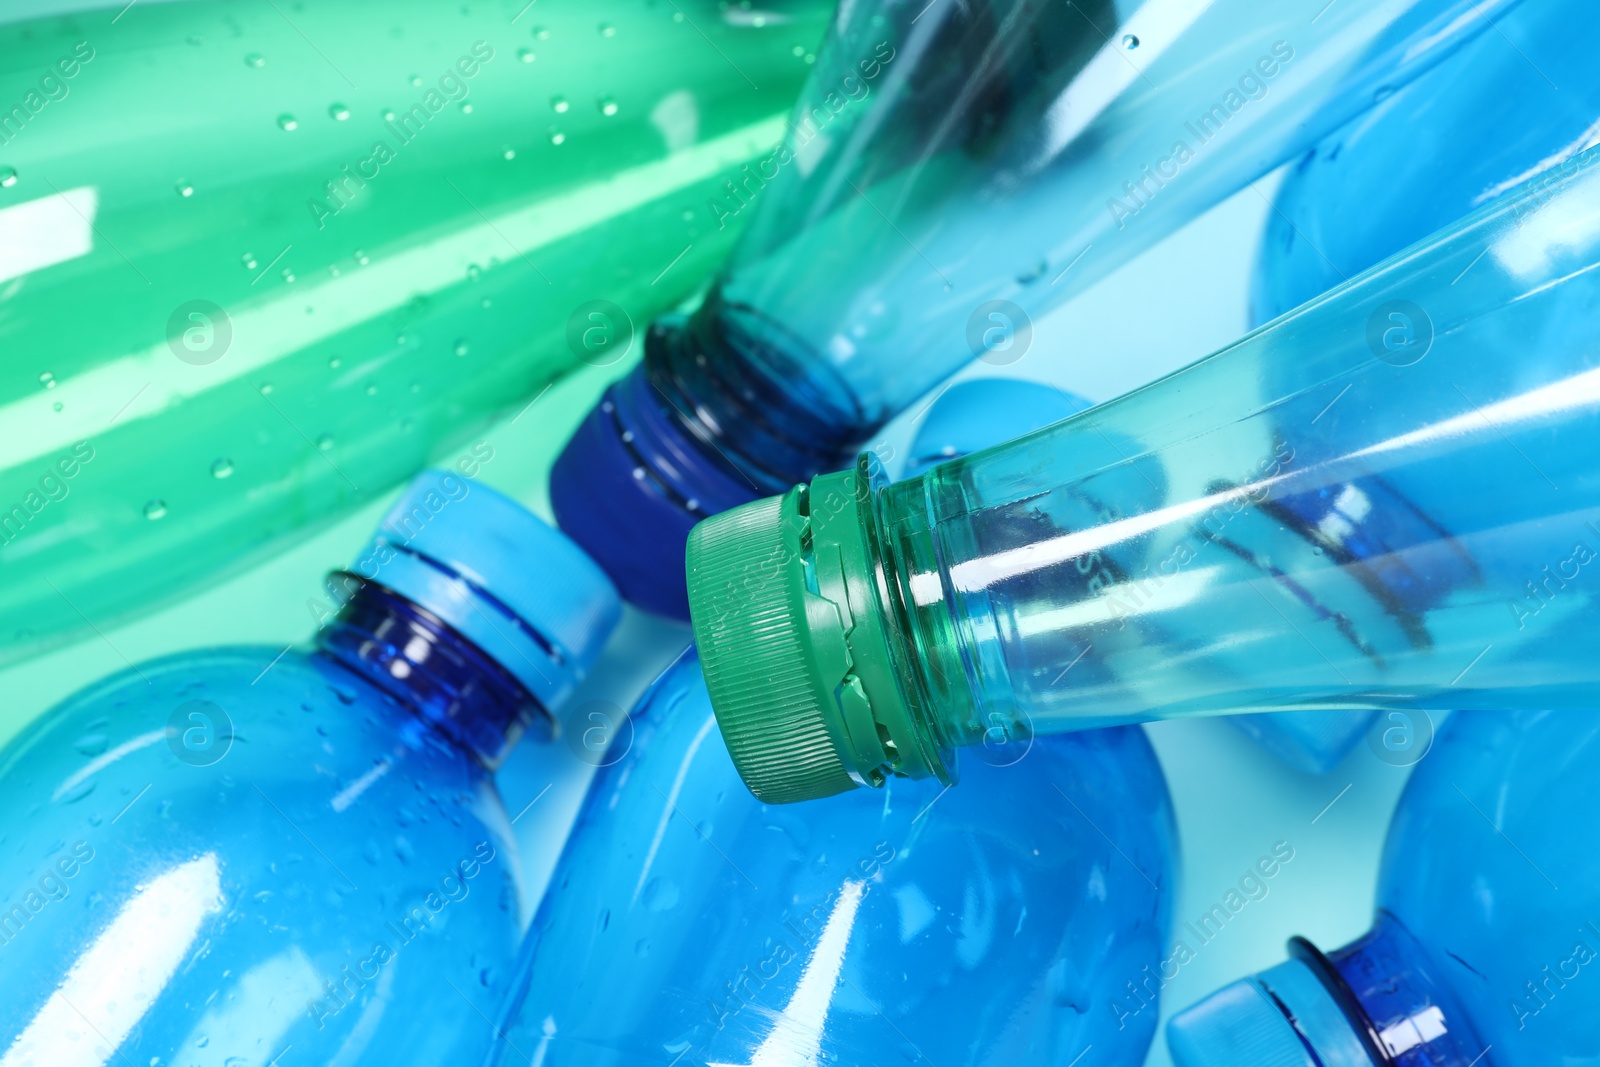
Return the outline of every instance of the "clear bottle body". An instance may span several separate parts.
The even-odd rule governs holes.
[[[1249,1],[1056,4],[1011,0],[929,7],[914,0],[886,0],[843,7],[781,148],[727,188],[719,217],[755,217],[683,339],[650,352],[651,381],[686,422],[686,432],[765,492],[778,492],[827,468],[927,390],[977,356],[1010,360],[1032,317],[1058,303],[1440,61],[1487,26],[1498,11],[1455,2],[1291,3],[1267,11]]]
[[[855,793],[800,809],[762,804],[745,790],[718,732],[698,662],[691,653],[663,675],[617,734],[529,933],[524,955],[528,991],[507,1025],[499,1063],[576,1063],[636,1067],[674,1059],[684,1064],[889,1063],[921,1059],[962,1064],[1066,1063],[1092,1045],[1101,1062],[1131,1067],[1143,1063],[1159,1009],[1154,967],[1168,944],[1175,839],[1165,782],[1148,743],[1136,727],[987,750],[962,789],[944,797],[938,782],[897,779],[881,793]]]
[[[916,662],[917,701],[949,744],[1181,715],[1266,710],[1583,706],[1599,677],[1592,567],[1600,556],[1600,380],[1587,321],[1600,296],[1600,153],[1592,152],[1194,366],[1079,416],[873,494],[888,608]]]
[[[319,1064],[478,1063],[494,1037],[485,1019],[510,981],[522,919],[515,838],[487,765],[495,751],[473,751],[449,724],[475,722],[478,739],[508,740],[507,727],[530,714],[528,694],[454,633],[401,599],[366,586],[312,647],[203,649],[140,665],[91,686],[41,717],[0,754],[0,809],[5,815],[0,941],[8,994],[0,1006],[0,1060],[8,1064],[86,1067],[108,1063],[265,1064],[297,1054]]]
[[[609,300],[639,324],[695,291],[737,232],[710,219],[703,204],[721,178],[782,135],[782,117],[809,68],[794,50],[820,38],[830,4],[786,0],[755,21],[701,2],[682,5],[693,27],[668,8],[633,0],[498,13],[421,3],[311,3],[293,13],[210,0],[204,3],[111,5],[71,15],[0,22],[0,101],[34,103],[0,114],[0,323],[11,356],[0,371],[0,661],[25,654],[33,645],[146,609],[334,514],[381,494],[575,366],[622,359],[621,346],[589,348],[588,320],[569,328],[587,301]]]
[[[1466,44],[1457,60],[1431,71],[1321,142],[1287,173],[1269,215],[1254,276],[1250,311],[1257,326],[1278,317],[1442,227],[1557,166],[1591,144],[1600,114],[1600,83],[1592,58],[1600,42],[1600,10],[1584,2],[1522,4],[1496,20],[1496,31]],[[1372,717],[1358,711],[1236,717],[1232,722],[1297,768],[1324,774],[1360,741]]]

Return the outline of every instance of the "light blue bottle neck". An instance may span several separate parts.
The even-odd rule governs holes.
[[[496,768],[528,728],[541,723],[548,733],[552,720],[527,689],[475,645],[425,609],[378,584],[342,572],[332,577],[354,590],[342,609],[316,636],[314,647],[401,703],[490,771]]]

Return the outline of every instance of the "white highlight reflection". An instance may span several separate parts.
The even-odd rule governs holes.
[[[865,886],[862,881],[846,881],[787,1006],[777,1017],[772,1033],[755,1049],[748,1065],[708,1062],[707,1067],[815,1067],[820,1061],[821,1039]]]
[[[206,917],[223,909],[217,856],[208,853],[155,877],[126,902],[119,914],[79,958],[40,1010],[0,1059],[0,1067],[104,1067],[164,989],[193,944]]]
[[[98,190],[91,186],[84,186],[0,209],[0,283],[88,254],[93,248],[93,221],[98,211]]]

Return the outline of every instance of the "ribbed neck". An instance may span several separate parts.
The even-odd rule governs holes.
[[[496,768],[530,725],[543,724],[548,732],[550,719],[527,690],[474,644],[431,613],[381,585],[341,572],[333,577],[354,592],[341,610],[315,637],[318,649],[401,702],[490,770]]]

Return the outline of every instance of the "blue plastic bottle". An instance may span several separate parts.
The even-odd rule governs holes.
[[[1497,33],[1485,34],[1465,46],[1458,60],[1432,71],[1318,145],[1287,177],[1270,214],[1254,281],[1252,313],[1257,325],[1277,317],[1528,180],[1556,167],[1600,139],[1600,68],[1593,60],[1600,47],[1600,8],[1591,3],[1560,0],[1520,5],[1496,21]],[[1340,711],[1237,717],[1232,722],[1298,768],[1324,774],[1369,730],[1370,713]],[[1315,434],[1316,424],[1296,428],[1296,434]]]
[[[1300,938],[1290,942],[1290,961],[1225,988],[1173,1018],[1167,1040],[1179,1067],[1592,1067],[1600,1062],[1600,958],[1600,782],[1592,770],[1600,755],[1600,717],[1586,711],[1501,713],[1472,711],[1453,714],[1407,785],[1386,842],[1374,929],[1351,944],[1325,955]]]
[[[1072,4],[995,0],[930,5],[924,0],[864,0],[842,5],[781,146],[731,179],[708,209],[721,222],[750,220],[733,255],[694,316],[659,318],[647,332],[643,365],[613,387],[580,428],[552,473],[552,502],[562,526],[610,573],[625,596],[643,607],[683,616],[686,596],[677,561],[695,521],[841,467],[887,421],[975,357],[1006,364],[1026,355],[1035,317],[1351,119],[1485,30],[1509,3],[1477,0],[1284,0],[1265,18],[1258,0],[1085,0]]]
[[[961,457],[1062,420],[1091,406],[1089,401],[1051,385],[1024,379],[1004,378],[977,378],[954,383],[938,395],[921,420],[901,472],[902,479],[917,476],[942,462]]]
[[[498,1062],[556,1067],[875,1065],[930,1063],[951,1067],[1075,1062],[1135,1067],[1143,1062],[1158,1012],[1153,985],[1141,1000],[1132,996],[1161,957],[1169,925],[1175,832],[1163,777],[1148,743],[1136,727],[980,750],[961,789],[945,793],[936,782],[897,780],[882,793],[857,793],[802,808],[764,806],[745,790],[721,740],[693,650],[655,684],[615,743],[628,751],[597,777],[528,937],[528,992]]]
[[[476,1063],[493,1037],[486,1018],[509,985],[521,929],[515,843],[491,771],[525,729],[546,731],[618,620],[619,600],[605,576],[572,543],[508,499],[455,472],[429,471],[415,480],[350,569],[330,576],[344,606],[305,647],[207,649],[144,663],[89,687],[41,717],[0,754],[0,938],[0,1063],[9,1066]]]

